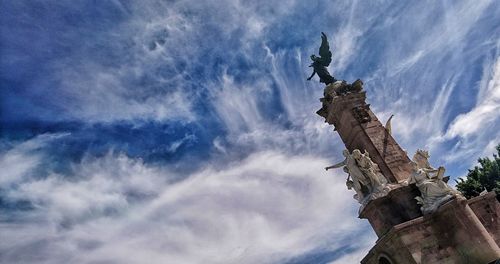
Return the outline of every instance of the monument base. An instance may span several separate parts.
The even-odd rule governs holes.
[[[475,198],[469,201],[457,198],[445,203],[433,213],[393,226],[389,231],[379,238],[375,245],[360,263],[367,264],[392,263],[447,263],[451,264],[468,263],[491,263],[500,258],[500,248],[495,240],[499,235],[498,218],[500,214],[500,207],[496,199],[490,199],[493,195]]]
[[[416,196],[420,195],[418,188],[414,185],[406,185],[392,190],[385,196],[368,202],[360,211],[359,218],[368,220],[379,238],[380,237],[387,233],[391,228],[397,225],[422,216],[420,209],[420,207],[415,199]]]

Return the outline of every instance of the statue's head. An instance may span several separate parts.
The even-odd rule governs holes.
[[[356,149],[352,151],[352,156],[356,159],[357,159],[361,158],[362,154],[360,150],[358,149]]]
[[[412,161],[416,163],[419,167],[424,168],[430,167],[430,165],[428,159],[430,157],[429,152],[424,150],[418,149],[414,155],[412,159]]]
[[[414,157],[417,156],[418,156],[428,159],[430,157],[429,152],[425,150],[417,149],[416,153],[415,153]]]

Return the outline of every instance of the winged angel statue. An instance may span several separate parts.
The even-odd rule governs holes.
[[[322,31],[322,41],[321,45],[319,49],[319,53],[320,57],[316,57],[315,55],[311,55],[310,57],[313,62],[309,67],[313,67],[313,72],[307,80],[311,80],[316,73],[320,79],[320,82],[327,84],[333,83],[337,81],[334,77],[331,76],[327,69],[332,60],[332,54],[330,50],[328,41],[326,36]]]

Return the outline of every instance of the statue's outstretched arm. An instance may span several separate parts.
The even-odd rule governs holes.
[[[341,162],[331,166],[325,167],[325,170],[328,170],[334,168],[339,168],[346,165],[346,161],[345,160]]]

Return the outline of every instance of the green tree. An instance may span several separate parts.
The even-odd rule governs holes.
[[[493,154],[493,160],[487,158],[478,158],[479,166],[475,166],[473,170],[469,169],[466,179],[458,179],[456,187],[467,199],[477,196],[485,189],[488,191],[495,191],[497,195],[497,198],[500,202],[500,144],[496,146],[497,154]]]

